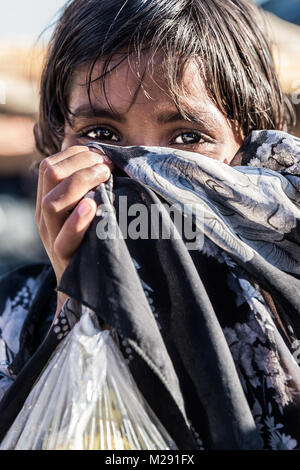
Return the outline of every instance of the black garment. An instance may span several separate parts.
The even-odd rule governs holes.
[[[243,262],[233,256],[226,258],[226,263],[198,251],[188,251],[182,238],[125,240],[121,238],[100,240],[95,236],[99,222],[104,218],[100,214],[95,219],[65,273],[59,288],[75,300],[70,307],[76,313],[78,302],[86,305],[96,312],[100,319],[111,326],[119,337],[120,349],[129,362],[129,366],[139,388],[149,404],[180,449],[206,448],[211,449],[289,449],[300,448],[299,366],[296,362],[299,326],[298,278],[273,266],[256,252],[250,261]],[[15,384],[8,389],[0,404],[0,415],[4,416],[0,430],[3,436],[21,406],[32,383],[55,345],[53,329],[39,348],[34,338],[42,336],[41,326],[55,311],[46,300],[53,297],[53,275],[51,268],[42,272],[43,280],[32,304],[21,335],[21,348],[11,362],[10,372],[16,375]],[[106,205],[106,221],[117,228],[116,217],[120,195],[126,194],[130,203],[138,202],[150,207],[154,202],[160,209],[163,223],[169,223],[169,217],[161,205],[163,199],[144,184],[129,178],[115,178],[107,184],[100,186],[95,192],[96,203]],[[263,295],[266,290],[272,293],[275,309],[267,303]],[[14,275],[3,280],[4,286],[10,283]],[[114,162],[121,164],[119,157],[116,150]],[[47,296],[42,293],[46,285],[49,290]],[[34,354],[30,360],[24,359],[22,372],[22,359]],[[31,319],[35,323],[29,334]],[[39,311],[43,321],[37,321]]]

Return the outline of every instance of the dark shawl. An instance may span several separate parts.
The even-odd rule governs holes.
[[[101,146],[106,154],[128,177],[113,175],[107,184],[101,185],[90,194],[102,208],[92,223],[81,245],[64,274],[59,289],[73,298],[64,308],[80,316],[80,303],[94,310],[103,324],[109,325],[119,341],[119,346],[142,393],[180,449],[289,449],[300,448],[300,371],[299,367],[300,309],[300,239],[299,230],[300,208],[300,140],[285,133],[273,131],[251,132],[234,159],[240,165],[232,167],[198,154],[159,148]],[[127,196],[128,206],[137,203],[149,209],[154,203],[160,215],[161,228],[174,224],[166,207],[175,204],[179,213],[187,213],[197,231],[196,243],[191,250],[187,240],[174,229],[170,237],[125,239],[117,231],[125,225],[119,218],[120,196]],[[48,335],[22,370],[0,403],[0,412],[4,418],[1,431],[4,435],[56,344],[57,338],[53,333]],[[119,236],[103,239],[104,225]],[[125,223],[128,227],[135,217],[131,215]],[[25,381],[21,395],[17,388]],[[149,228],[153,220],[149,214]]]

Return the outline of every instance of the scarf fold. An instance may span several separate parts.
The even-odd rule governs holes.
[[[128,360],[131,371],[140,390],[179,448],[242,449],[281,448],[298,448],[300,415],[299,399],[300,373],[297,361],[299,345],[300,239],[299,229],[300,211],[300,140],[290,135],[276,131],[255,131],[250,134],[234,159],[240,166],[231,166],[195,153],[152,147],[118,147],[93,143],[89,145],[102,149],[129,177],[112,177],[89,194],[101,208],[63,276],[59,289],[76,301],[89,307],[116,332],[120,340],[120,349]],[[124,237],[124,228],[138,227],[132,211],[124,223],[124,196],[129,207],[145,207],[149,216],[149,229],[155,218],[150,208],[155,207],[161,220],[160,231],[168,230],[169,237],[153,238]],[[185,219],[190,218],[196,234],[192,250],[184,234],[180,233],[168,209],[172,206]],[[104,238],[104,226],[109,232]]]

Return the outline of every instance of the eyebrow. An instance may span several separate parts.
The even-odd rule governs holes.
[[[190,111],[185,111],[185,116],[184,116],[178,111],[164,111],[160,113],[159,113],[157,117],[157,121],[159,124],[163,124],[181,121],[189,121],[197,123],[205,123],[205,121],[204,120],[200,118],[199,113],[194,113]]]
[[[113,111],[109,109],[98,107],[92,107],[89,105],[82,105],[75,109],[71,114],[70,121],[73,126],[76,120],[82,118],[91,118],[96,117],[104,119],[109,119],[114,120],[120,122],[125,122],[125,118],[120,114]]]
[[[103,119],[108,119],[123,123],[126,121],[124,115],[122,115],[109,109],[100,107],[92,107],[86,104],[80,106],[74,110],[71,114],[70,120],[72,127],[76,120],[83,118],[89,119],[95,117]],[[189,121],[194,122],[200,124],[207,125],[207,116],[205,120],[200,117],[200,112],[185,111],[186,118],[178,111],[169,110],[171,111],[163,111],[159,113],[156,117],[158,124],[166,124],[181,121]]]

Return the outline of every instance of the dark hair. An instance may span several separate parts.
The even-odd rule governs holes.
[[[68,116],[68,97],[72,75],[79,65],[90,64],[86,87],[90,91],[92,70],[99,57],[106,58],[102,81],[105,89],[105,77],[112,57],[121,50],[128,50],[128,54],[135,52],[138,59],[144,50],[163,51],[165,68],[171,94],[178,105],[184,68],[191,57],[199,62],[199,69],[210,97],[224,114],[235,123],[245,136],[253,129],[279,129],[289,131],[295,123],[293,108],[287,97],[282,93],[275,73],[273,60],[265,34],[264,21],[257,7],[249,0],[74,0],[68,3],[61,16],[51,41],[41,81],[39,118],[35,130],[37,147],[43,155],[50,155],[59,151],[64,134],[64,124]]]

